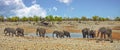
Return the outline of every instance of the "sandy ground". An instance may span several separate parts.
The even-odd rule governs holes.
[[[54,25],[55,26],[50,27],[42,26],[36,25],[38,24],[33,25],[32,23],[34,23],[33,21],[30,25],[28,22],[0,22],[0,50],[120,50],[120,21],[103,21],[105,22],[101,21],[102,22],[96,21],[97,22],[91,21],[83,21],[80,23],[76,21],[62,21],[64,22],[60,22],[60,24],[56,24],[59,22],[55,22]],[[112,28],[113,30],[112,37],[113,35],[114,43],[111,43],[107,41],[102,41],[98,43],[96,43],[96,40],[91,40],[79,38],[65,38],[61,39],[57,38],[59,39],[48,38],[32,37],[14,37],[4,36],[3,31],[5,27],[10,27],[15,28],[19,27],[24,29],[25,30],[25,34],[34,33],[35,33],[36,28],[38,27],[42,27],[46,29],[47,31],[47,33],[51,33],[55,30],[66,30],[72,33],[72,32],[77,33],[81,33],[81,31],[83,28],[87,28],[86,27],[97,31],[100,27],[104,27],[103,26]]]
[[[95,40],[91,40],[78,38],[72,39],[74,38],[68,38],[58,39],[60,38],[55,39],[51,38],[47,38],[33,37],[9,37],[5,36],[7,37],[3,36],[0,36],[0,50],[120,50],[120,40],[114,40],[114,43],[111,43],[107,41],[101,41],[98,43],[97,44]]]

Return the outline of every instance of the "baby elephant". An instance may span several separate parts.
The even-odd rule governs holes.
[[[53,37],[54,39],[54,34],[56,34],[56,37],[59,38],[64,38],[64,32],[60,31],[54,31],[53,33]]]
[[[37,37],[39,35],[41,37],[45,37],[46,29],[42,28],[38,28],[37,27],[36,32]]]
[[[16,30],[13,28],[8,28],[10,27],[4,29],[5,37],[8,33],[10,37],[11,33],[13,37],[15,35],[16,37]]]
[[[71,38],[69,37],[71,37],[70,32],[63,30],[64,34],[64,36]]]
[[[93,38],[95,37],[95,31],[94,30],[90,30],[90,28],[86,28],[82,29],[82,32],[83,38]],[[87,36],[88,37],[86,37],[86,36]]]
[[[89,37],[89,33],[90,29],[89,28],[85,28],[81,30],[83,31],[82,32],[83,38],[87,38]],[[86,36],[87,36],[88,37],[86,37]]]
[[[17,36],[24,36],[24,29],[20,28],[16,28]]]
[[[95,36],[95,31],[94,30],[90,30],[89,34],[90,38],[94,38]]]

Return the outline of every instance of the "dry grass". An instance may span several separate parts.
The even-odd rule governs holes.
[[[72,21],[64,21],[64,23],[60,24],[55,24],[56,27],[46,27],[30,24],[26,22],[21,22],[17,25],[14,25],[17,23],[13,22],[8,22],[0,23],[0,50],[120,50],[120,28],[119,24],[120,26],[120,21],[109,21],[99,22],[99,25],[95,25],[96,22],[92,21],[84,21],[84,23],[82,22],[83,23],[79,23],[75,21],[74,22]],[[24,36],[26,37],[13,37],[5,36],[3,35],[3,31],[5,27],[10,27],[15,28],[19,27],[24,29],[25,30],[25,34],[34,33],[36,32],[36,28],[38,27],[42,27],[46,29],[47,31],[47,33],[51,33],[56,29],[60,30],[59,29],[63,30],[63,29],[68,31],[71,32],[77,33],[81,33],[81,31],[82,29],[87,27],[93,29],[97,31],[100,27],[102,27],[103,26],[113,28],[113,30],[114,30],[112,34],[113,38],[114,39],[118,39],[113,41],[115,42],[113,43],[111,43],[107,41],[103,42],[105,41],[101,41],[100,43],[96,43],[96,40],[92,39],[88,40],[89,39],[75,38],[65,38],[61,39],[57,38],[59,39],[48,38],[44,38],[29,36],[31,37]],[[112,23],[112,25],[108,24],[111,23]],[[69,23],[71,24],[68,24]]]
[[[90,40],[78,38],[65,38],[61,39],[57,38],[59,39],[47,38],[33,37],[11,37],[5,36],[7,37],[3,36],[0,35],[0,50],[119,50],[120,48],[120,42],[115,40],[114,39],[114,43],[112,43],[105,41],[107,42],[102,41],[98,43],[96,43],[96,40],[92,40],[94,39]]]
[[[120,26],[116,26],[111,29],[115,30],[120,30]]]

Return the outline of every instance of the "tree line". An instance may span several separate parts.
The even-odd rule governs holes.
[[[110,20],[116,21],[120,21],[120,17],[116,17],[113,19],[107,18],[96,16],[92,16],[92,18],[88,18],[85,16],[80,17],[82,18],[76,17],[71,18],[69,17],[65,17],[57,16],[49,15],[44,18],[38,16],[28,17],[25,16],[21,18],[17,16],[10,17],[6,17],[5,19],[5,17],[1,15],[0,18],[1,23],[2,22],[7,21],[13,22],[24,21],[22,22],[27,21],[37,21],[35,22],[44,20],[49,21],[112,21]]]

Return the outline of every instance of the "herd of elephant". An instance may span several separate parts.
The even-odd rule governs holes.
[[[90,38],[99,37],[99,33],[100,35],[101,33],[100,38],[98,41],[102,39],[104,37],[105,40],[106,38],[106,34],[107,36],[108,37],[110,42],[113,42],[112,37],[112,29],[106,27],[102,27],[100,28],[99,28],[97,36],[96,37],[96,32],[93,30],[88,29],[90,28],[86,28],[82,29],[82,32],[83,38]],[[24,29],[20,28],[16,28],[16,29],[8,27],[4,29],[5,37],[6,35],[11,36],[15,36],[13,35],[18,36],[24,36]],[[54,34],[55,34],[57,38],[62,38],[66,37],[70,38],[71,37],[70,32],[63,30],[64,31],[59,31],[55,30],[54,32],[53,30],[53,36],[54,38]],[[39,28],[39,26],[36,30],[36,35],[41,37],[45,37],[46,29],[42,28]]]
[[[101,34],[100,37],[101,38],[96,41],[97,42],[103,39],[106,40],[106,36],[107,34],[108,39],[107,40],[111,42],[112,43],[113,42],[112,35],[112,29],[111,29],[107,27],[102,27],[98,29],[98,32],[96,36],[96,32],[93,30],[88,29],[90,28],[86,28],[82,29],[82,32],[83,38],[90,38],[99,37],[99,34]]]
[[[11,36],[24,36],[24,29],[20,28],[16,28],[16,29],[8,27],[9,28],[5,28],[4,31],[5,36],[8,36],[6,35]],[[56,35],[56,37],[59,38],[64,38],[64,36],[71,38],[69,37],[71,37],[69,32],[67,31],[66,31],[62,30],[64,31],[54,31],[53,34],[53,38],[55,33]],[[36,31],[36,35],[41,37],[45,37],[46,29],[42,28],[37,28]]]

